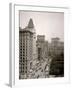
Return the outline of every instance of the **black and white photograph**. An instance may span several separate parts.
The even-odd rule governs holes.
[[[19,80],[26,79],[31,79],[48,78],[55,78],[64,77],[64,12],[56,12],[40,11],[31,11],[19,10]]]

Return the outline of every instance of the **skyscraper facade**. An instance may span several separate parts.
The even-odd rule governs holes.
[[[31,78],[29,76],[29,74],[31,67],[32,62],[36,55],[36,50],[35,45],[36,47],[35,43],[36,45],[36,37],[35,33],[36,35],[34,25],[32,19],[30,19],[28,25],[29,26],[27,26],[23,29],[19,28],[19,79]]]

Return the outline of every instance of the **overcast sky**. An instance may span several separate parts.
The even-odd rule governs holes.
[[[45,35],[45,39],[49,41],[52,39],[50,38],[59,37],[61,41],[64,41],[64,13],[49,12],[32,12],[20,11],[20,26],[21,28],[25,28],[28,24],[30,18],[34,19],[33,20],[34,25],[36,30],[36,35]]]

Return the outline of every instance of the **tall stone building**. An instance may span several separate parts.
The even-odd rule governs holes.
[[[30,19],[28,25],[29,26],[27,26],[23,29],[19,28],[19,79],[31,78],[29,76],[29,74],[30,70],[32,65],[31,65],[33,60],[34,60],[35,57],[36,59],[36,35],[34,25],[32,19]]]

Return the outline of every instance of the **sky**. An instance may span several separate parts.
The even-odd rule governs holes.
[[[27,26],[30,19],[31,17],[33,19],[34,27],[35,25],[36,35],[45,35],[45,39],[49,41],[51,41],[51,38],[59,37],[61,41],[64,41],[64,13],[60,12],[40,12],[26,11],[19,11],[19,24],[21,28],[25,28]]]

